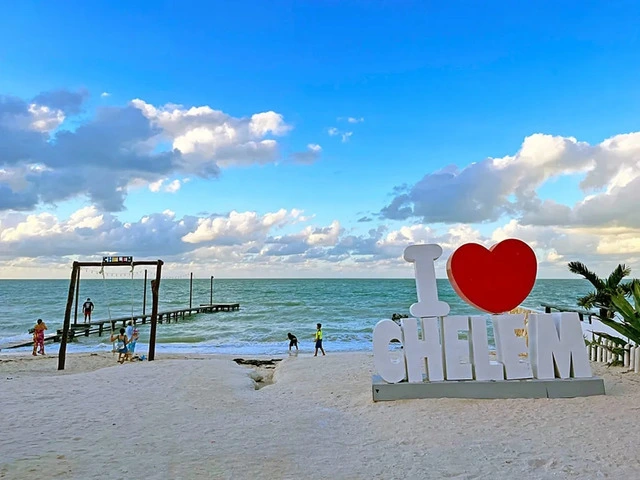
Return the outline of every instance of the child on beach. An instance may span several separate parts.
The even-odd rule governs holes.
[[[45,354],[44,347],[44,331],[48,329],[46,325],[42,319],[38,319],[36,324],[34,327],[33,339],[34,341],[33,351],[32,355],[35,356],[39,353],[43,356]]]
[[[319,322],[317,325],[317,329],[315,333],[315,352],[314,356],[317,356],[318,352],[318,350],[322,351],[322,355],[325,356],[325,352],[322,345],[322,339],[323,335],[322,330],[322,326]]]
[[[288,338],[290,342],[289,345],[289,351],[291,351],[292,347],[295,346],[297,352],[298,348],[298,341],[296,336],[290,333],[287,333]]]
[[[125,334],[128,338],[130,338],[129,342],[127,346],[128,351],[126,356],[124,357],[129,360],[133,360],[135,351],[136,344],[139,337],[139,333],[137,329],[132,327],[132,333],[130,337],[129,336]]]
[[[133,323],[131,320],[127,322],[127,326],[125,330],[125,333],[130,341],[131,341],[133,334],[134,329],[133,324]]]

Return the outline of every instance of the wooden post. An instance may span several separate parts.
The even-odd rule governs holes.
[[[156,336],[158,317],[158,303],[159,291],[163,261],[158,259],[156,270],[156,279],[151,281],[152,301],[151,326],[150,331],[150,336],[148,358],[149,361],[153,361],[155,357],[155,352]]]
[[[58,370],[64,370],[66,357],[66,353],[67,337],[69,332],[71,316],[71,310],[73,305],[74,293],[77,281],[79,269],[78,262],[74,262],[72,270],[68,295],[61,339],[58,358]]]
[[[213,286],[214,276],[211,276],[210,283],[210,303],[208,304],[212,305],[213,303]]]
[[[147,286],[147,269],[145,269],[144,272],[144,282],[143,301],[142,314],[145,315],[146,313],[146,306]]]
[[[193,285],[193,272],[191,272],[190,275],[190,281],[189,300],[189,309],[193,308],[192,307],[192,303]]]
[[[78,312],[79,295],[80,279],[80,269],[78,269],[77,279],[76,283],[75,300],[74,320],[74,324],[77,324]]]

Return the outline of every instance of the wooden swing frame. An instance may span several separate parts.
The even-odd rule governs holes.
[[[58,370],[64,370],[65,366],[67,341],[70,328],[71,314],[74,302],[74,295],[79,284],[80,276],[80,269],[83,267],[104,267],[111,266],[115,267],[120,266],[134,267],[139,266],[156,266],[156,273],[155,280],[151,281],[152,299],[152,308],[148,360],[153,362],[155,355],[155,351],[158,311],[158,295],[161,278],[162,267],[164,262],[160,259],[151,261],[133,261],[129,263],[87,262],[74,262],[73,264],[66,307],[58,359]]]

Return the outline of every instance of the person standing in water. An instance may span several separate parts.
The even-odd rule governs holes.
[[[319,349],[324,357],[325,353],[325,352],[322,345],[322,341],[323,335],[322,330],[322,326],[319,322],[317,325],[317,329],[315,333],[315,352],[314,356],[317,356]]]
[[[44,347],[44,331],[48,329],[46,325],[42,319],[38,319],[34,329],[33,337],[34,341],[33,351],[32,355],[35,356],[39,353],[43,356],[45,354]]]
[[[86,302],[84,302],[83,306],[82,306],[84,314],[84,322],[86,323],[88,318],[89,322],[91,322],[91,315],[94,308],[94,304],[91,302],[90,298],[87,298]]]

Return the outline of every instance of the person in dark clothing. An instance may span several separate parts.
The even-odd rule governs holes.
[[[289,352],[295,345],[296,350],[298,350],[298,341],[296,336],[290,333],[287,334],[287,335],[290,342],[289,345]]]
[[[91,318],[92,312],[94,309],[94,305],[88,297],[86,303],[85,301],[82,307],[84,315],[84,320],[86,324],[87,318],[91,323]]]

